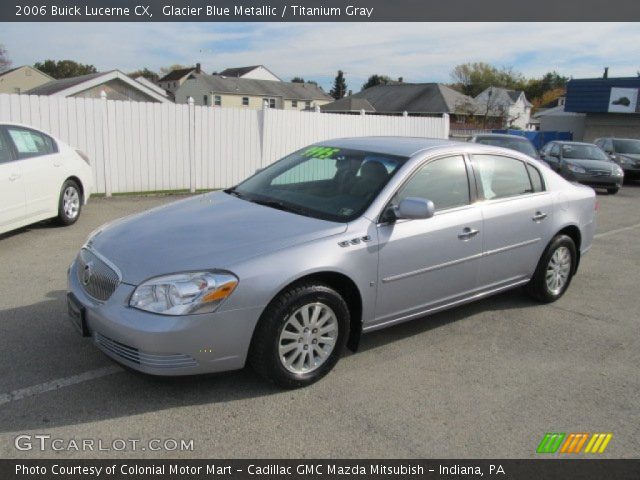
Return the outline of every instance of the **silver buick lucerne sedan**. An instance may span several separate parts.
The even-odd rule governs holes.
[[[522,285],[535,300],[549,303],[564,295],[583,255],[590,248],[594,234],[596,202],[593,189],[570,183],[530,156],[498,147],[415,138],[371,137],[332,140],[313,145],[291,154],[230,189],[192,197],[105,225],[92,233],[69,269],[68,309],[73,323],[110,357],[131,368],[156,375],[179,375],[239,369],[248,362],[262,375],[285,387],[305,386],[321,378],[336,364],[345,345],[355,351],[362,333],[420,317]]]

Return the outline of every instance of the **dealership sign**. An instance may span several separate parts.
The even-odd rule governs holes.
[[[628,88],[612,87],[609,101],[608,112],[617,113],[633,113],[640,112],[638,105],[638,88]]]

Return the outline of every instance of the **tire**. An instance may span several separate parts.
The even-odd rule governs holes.
[[[538,264],[534,275],[525,288],[526,292],[534,299],[542,303],[550,303],[559,299],[566,291],[570,284],[576,269],[577,252],[575,244],[569,236],[561,234],[554,237],[541,257]],[[556,288],[552,288],[547,280],[547,276],[548,270],[551,277],[550,282],[553,286],[553,279],[560,278],[563,283]],[[568,265],[563,261],[568,258]],[[556,273],[551,272],[552,268]],[[559,273],[564,272],[564,276]]]
[[[348,306],[339,293],[329,286],[319,283],[304,283],[293,286],[276,297],[263,312],[253,336],[249,354],[249,363],[258,374],[283,388],[297,388],[307,386],[321,379],[333,368],[338,361],[349,336],[350,316]],[[305,310],[309,322],[305,322]],[[315,315],[316,323],[311,323]]]
[[[83,199],[80,187],[74,180],[66,180],[61,189],[58,206],[58,214],[56,218],[57,223],[64,226],[68,226],[74,224],[78,219],[80,215],[82,207]]]
[[[613,195],[617,193],[618,193],[619,189],[618,187],[614,187],[612,188],[607,188],[607,191],[609,195]]]

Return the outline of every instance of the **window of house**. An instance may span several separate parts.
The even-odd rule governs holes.
[[[203,104],[204,106],[208,106],[208,97],[209,96],[205,95],[203,97]]]
[[[488,200],[516,196],[528,193],[532,193],[534,190],[524,162],[510,157],[491,155],[474,155],[474,159],[479,175],[484,198]]]
[[[214,102],[215,106],[221,106],[222,100],[220,95],[215,95],[214,98]]]
[[[406,198],[411,197],[425,198],[433,202],[436,210],[452,208],[469,204],[470,200],[468,178],[465,163],[462,156],[453,156],[434,160],[421,167],[411,178],[393,200],[393,204],[397,205]]]
[[[269,108],[275,109],[276,107],[276,100],[274,98],[270,98],[269,101]]]
[[[311,107],[311,101],[305,101],[305,107],[306,109],[310,109]]]
[[[297,100],[292,100],[292,108],[298,108],[298,104]]]
[[[249,106],[249,97],[242,97],[242,105],[245,106]]]
[[[7,130],[13,142],[18,153],[18,159],[27,158],[49,154],[57,152],[57,148],[53,140],[46,135],[32,130],[14,127],[7,127]]]

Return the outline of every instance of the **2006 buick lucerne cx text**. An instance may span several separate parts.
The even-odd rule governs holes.
[[[498,147],[415,138],[373,137],[332,140],[307,147],[265,168],[232,189],[192,197],[99,227],[88,239],[70,268],[68,304],[71,320],[109,356],[127,366],[150,374],[179,375],[239,369],[249,362],[259,373],[284,387],[303,387],[323,377],[336,364],[345,345],[355,351],[361,334],[412,319],[522,285],[539,302],[553,302],[565,293],[584,253],[590,248],[594,236],[596,201],[592,188],[570,183],[530,156]]]

